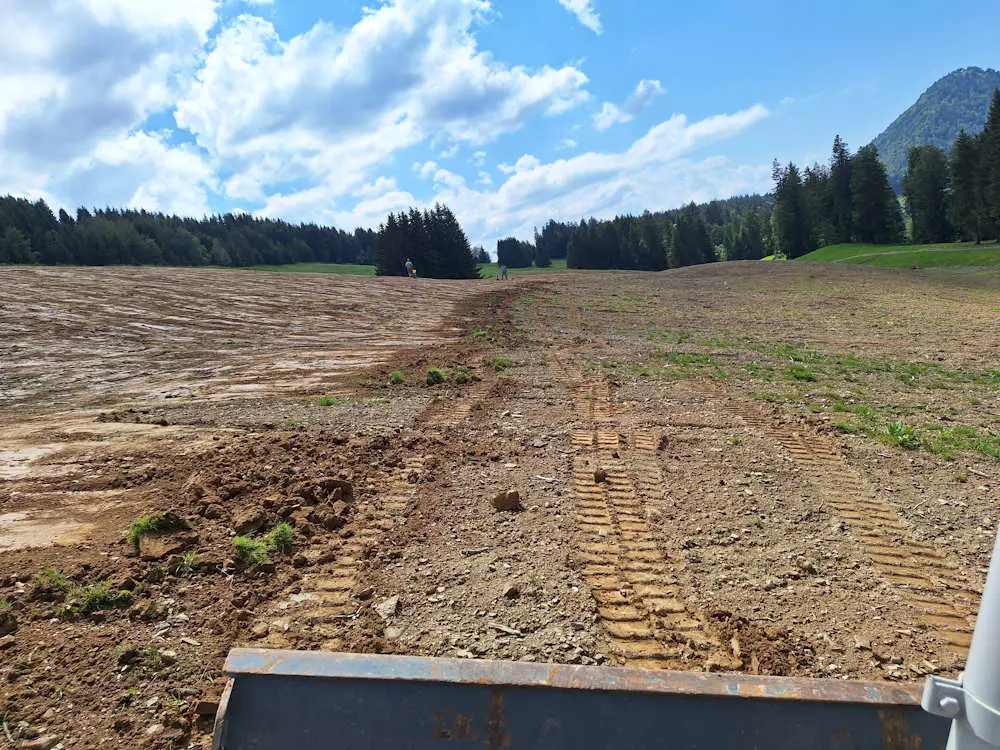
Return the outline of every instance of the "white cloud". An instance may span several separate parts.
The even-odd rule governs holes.
[[[595,128],[599,131],[606,131],[616,124],[629,122],[651,103],[654,98],[664,92],[659,80],[643,79],[637,85],[635,90],[629,97],[621,108],[612,103],[605,102],[600,112],[596,113],[593,117]]]
[[[504,163],[498,164],[498,169],[505,174],[515,174],[529,171],[534,169],[540,165],[540,161],[534,156],[530,154],[525,154],[520,157],[514,165],[509,165]]]
[[[140,132],[100,142],[91,154],[74,161],[65,174],[54,179],[52,184],[58,194],[83,195],[99,195],[99,199],[86,201],[87,205],[106,205],[146,209],[187,216],[201,216],[210,212],[207,192],[218,188],[213,170],[200,154],[190,149],[168,147],[162,135]],[[93,186],[100,186],[98,191],[93,191]]]
[[[557,144],[556,149],[559,150],[571,150],[577,147],[578,143],[574,139],[570,138],[564,138]]]
[[[459,175],[444,169],[438,169],[434,176],[434,183],[437,185],[442,185],[454,188],[462,187],[465,183],[465,179]]]
[[[480,171],[478,174],[478,184],[485,185],[490,185],[494,183],[490,174],[484,171]]]
[[[795,97],[789,96],[784,96],[780,101],[780,105],[787,106],[792,104],[796,101]]]
[[[559,0],[559,3],[567,10],[576,16],[579,22],[599,35],[604,31],[598,14],[595,10],[590,0]]]
[[[601,111],[593,115],[594,125],[597,130],[602,132],[607,130],[616,124],[628,122],[633,118],[623,111],[613,103],[605,102],[602,107]]]
[[[414,164],[414,171],[418,172],[422,179],[428,179],[437,171],[438,167],[437,163],[433,161],[428,161],[423,163],[418,162]]]
[[[472,162],[475,166],[479,167],[483,166],[484,163],[487,156],[487,152],[483,151],[476,151],[473,156]]]
[[[204,207],[202,188],[192,183],[190,200],[183,202],[169,196],[178,174],[201,175],[200,167],[191,171],[189,151],[171,149],[162,135],[143,133],[142,124],[150,114],[163,109],[178,95],[181,80],[192,70],[217,18],[218,0],[75,0],[37,0],[4,4],[0,19],[0,122],[0,165],[7,180],[21,182],[13,191],[46,190],[57,204],[111,204],[122,195],[126,201],[148,200],[159,205]],[[122,161],[129,158],[153,159],[167,170],[162,190],[149,182],[145,164]],[[114,160],[117,166],[108,181],[83,182],[79,172],[97,168]],[[121,157],[109,155],[107,143],[125,147]],[[127,185],[129,178],[143,181]],[[72,185],[79,192],[65,192]]]
[[[475,242],[489,242],[511,234],[530,240],[532,229],[549,218],[576,220],[589,215],[605,217],[624,212],[673,207],[692,200],[705,200],[720,196],[768,189],[770,177],[770,165],[733,165],[723,157],[711,156],[696,162],[685,156],[694,150],[737,135],[769,115],[768,109],[758,105],[740,112],[715,116],[691,123],[681,114],[657,124],[622,153],[588,153],[543,164],[531,154],[522,156],[513,166],[502,164],[498,168],[510,177],[493,192],[465,187],[442,189],[434,198],[451,206]]]
[[[243,15],[221,31],[188,93],[177,103],[176,118],[227,169],[239,172],[259,163],[264,155],[280,155],[265,183],[275,186],[300,180],[322,180],[330,197],[348,194],[394,152],[420,143],[432,136],[449,144],[439,158],[449,158],[464,144],[478,146],[519,128],[534,115],[557,114],[587,99],[585,74],[573,67],[531,69],[503,64],[478,49],[471,27],[491,8],[486,0],[393,0],[367,13],[354,27],[342,32],[322,22],[300,35],[284,41],[270,23],[257,17]]]

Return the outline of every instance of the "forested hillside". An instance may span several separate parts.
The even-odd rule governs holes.
[[[775,205],[772,221],[775,247],[788,258],[798,258],[820,247],[854,242],[886,245],[904,242],[906,231],[902,209],[876,147],[868,144],[852,156],[846,143],[836,136],[829,165],[815,164],[801,171],[794,163],[774,165]],[[960,131],[954,144],[948,144],[947,151],[931,144],[909,148],[902,183],[906,209],[910,219],[910,238],[916,243],[942,243],[960,239],[975,241],[1000,238],[1000,88],[994,91],[984,126],[976,137]]]
[[[917,102],[904,112],[883,132],[873,142],[887,170],[890,183],[897,192],[901,192],[903,175],[906,171],[909,148],[928,144],[944,150],[950,149],[962,130],[971,135],[977,135],[983,128],[993,91],[1000,86],[1000,71],[971,67],[954,71],[936,82],[921,95]]]
[[[314,224],[295,224],[243,214],[229,214],[201,219],[185,218],[141,211],[108,209],[92,211],[80,208],[74,218],[61,209],[57,217],[45,202],[0,196],[0,263],[31,264],[219,266],[277,265],[307,262],[349,263],[373,263],[376,236],[372,230],[356,229],[353,233]]]

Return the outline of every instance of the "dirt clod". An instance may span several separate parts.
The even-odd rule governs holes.
[[[497,510],[509,512],[518,511],[522,509],[521,497],[519,492],[515,490],[506,490],[495,495],[491,502],[493,507]]]
[[[400,597],[397,595],[385,599],[375,605],[375,611],[383,620],[387,621],[401,612]]]

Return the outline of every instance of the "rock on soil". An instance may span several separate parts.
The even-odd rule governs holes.
[[[492,500],[492,504],[495,509],[501,511],[517,511],[522,509],[520,494],[514,489],[498,493]]]
[[[197,534],[186,533],[182,534],[146,534],[139,538],[139,553],[142,561],[156,561],[183,551],[197,542]]]
[[[16,631],[18,626],[17,621],[13,614],[8,612],[4,614],[0,614],[0,636],[6,636]]]
[[[388,598],[375,605],[375,610],[382,619],[387,621],[400,612],[400,597],[397,595]]]

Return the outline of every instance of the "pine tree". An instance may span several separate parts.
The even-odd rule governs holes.
[[[859,150],[852,161],[852,200],[854,207],[854,225],[855,237],[858,242],[874,244],[889,244],[902,241],[903,222],[900,208],[894,192],[890,185],[885,168],[879,160],[877,149],[871,144]]]
[[[708,234],[705,224],[698,206],[692,202],[682,210],[677,222],[674,244],[674,260],[677,266],[685,266],[717,261],[715,249]]]
[[[792,162],[783,168],[775,161],[773,168],[773,178],[776,184],[775,191],[775,203],[772,219],[776,245],[780,252],[790,259],[796,258],[808,252],[811,232],[805,193],[798,168]]]
[[[989,234],[990,238],[1000,240],[1000,89],[995,89],[984,130],[979,137],[980,177],[979,183],[981,219],[984,231]]]
[[[8,226],[0,237],[0,263],[23,264],[37,263],[37,256],[33,253],[31,243],[26,234],[12,226]]]
[[[945,154],[935,146],[919,146],[909,149],[907,171],[903,179],[903,188],[908,211],[912,222],[912,238],[915,243],[928,243],[945,242],[952,239],[953,231],[947,216],[948,163]]]
[[[978,198],[978,175],[979,163],[977,139],[970,136],[962,129],[953,147],[949,173],[951,189],[948,198],[948,215],[951,222],[963,240],[972,240],[977,243],[981,240]]]
[[[834,140],[830,169],[830,233],[829,242],[836,244],[851,242],[853,235],[853,205],[851,156],[847,145],[838,134]]]
[[[535,231],[536,241],[533,249],[534,255],[534,265],[538,268],[546,268],[551,266],[551,259],[549,255],[548,246],[543,242],[538,242],[539,234]]]
[[[827,169],[821,165],[817,164],[812,167],[807,167],[804,172],[803,188],[807,207],[809,231],[809,238],[807,246],[809,252],[823,245],[832,244],[835,232],[832,226],[832,201],[831,178]]]

